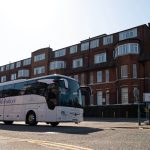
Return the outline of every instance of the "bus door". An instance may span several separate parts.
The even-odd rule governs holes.
[[[58,101],[58,88],[55,82],[54,83],[54,79],[42,79],[37,82],[42,82],[47,84],[47,87],[44,95],[45,97],[46,102],[48,110],[47,108],[46,112],[46,118],[47,120],[56,121],[56,118],[57,112],[55,108],[56,108]],[[40,109],[39,111],[41,111]]]

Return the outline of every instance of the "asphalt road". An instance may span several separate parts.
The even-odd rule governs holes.
[[[36,126],[30,126],[26,125],[22,122],[16,122],[12,125],[5,125],[0,121],[0,150],[29,150],[27,149],[34,150],[135,150],[150,150],[150,126],[143,126],[143,124],[140,128],[134,120],[120,120],[108,119],[104,120],[96,119],[95,120],[91,119],[85,119],[87,120],[79,124],[69,123],[62,123],[57,127],[52,127],[43,123],[41,123]]]

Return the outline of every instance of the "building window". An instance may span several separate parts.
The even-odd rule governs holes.
[[[52,70],[64,68],[66,67],[66,65],[64,61],[53,61],[55,62],[50,62],[50,70]]]
[[[22,67],[21,66],[21,61],[17,61],[19,62],[16,62],[16,68]]]
[[[11,74],[11,80],[16,80],[17,76],[15,72],[14,74]]]
[[[23,66],[30,65],[31,63],[31,58],[23,60]]]
[[[41,54],[34,56],[34,62],[40,61],[45,59],[45,53],[44,53],[42,54]]]
[[[104,37],[103,38],[103,45],[107,45],[113,43],[113,35],[108,36]]]
[[[6,82],[6,76],[2,76],[1,78],[1,82]]]
[[[55,51],[55,58],[58,57],[60,57],[66,55],[66,49],[63,49]]]
[[[0,67],[0,71],[3,72],[5,70],[5,66],[1,66],[3,67]]]
[[[110,104],[109,103],[110,93],[109,95],[109,90],[106,90],[106,105]]]
[[[89,83],[92,84],[93,84],[93,72],[90,72],[90,79]]]
[[[81,85],[82,85],[86,84],[84,82],[85,76],[84,78],[84,73],[82,73],[81,76],[81,80],[80,81]]]
[[[128,65],[122,65],[121,68],[121,78],[123,79],[124,78],[128,78]]]
[[[106,62],[106,53],[102,53],[100,54],[96,54],[94,57],[94,63],[96,64],[104,62]]]
[[[18,77],[29,77],[29,70],[23,69],[24,70],[19,70],[18,73]]]
[[[78,82],[79,80],[79,76],[78,75],[74,75],[74,77],[73,78],[77,80]]]
[[[10,63],[10,69],[14,69],[15,65],[13,62],[11,65]]]
[[[128,88],[121,88],[121,98],[122,104],[128,104]]]
[[[81,51],[88,50],[89,48],[89,42],[85,42],[87,43],[82,43],[81,46]]]
[[[127,43],[129,44],[125,44],[117,46],[115,50],[115,57],[121,56],[129,54],[139,54],[139,44],[137,43]]]
[[[34,68],[34,75],[42,74],[45,73],[45,66],[40,66],[42,67],[38,67]]]
[[[98,71],[97,74],[97,82],[102,82],[102,71]]]
[[[105,70],[105,76],[106,82],[109,82],[109,76],[110,78],[109,74],[109,70]]]
[[[131,38],[137,37],[137,28],[133,28],[135,29],[131,29],[127,31],[120,32],[119,35],[119,39],[120,41],[123,40]]]
[[[73,60],[73,68],[76,68],[84,66],[83,65],[83,60],[84,59],[81,58]]]
[[[102,95],[102,91],[97,91],[97,105],[102,105],[103,99]]]
[[[77,45],[73,45],[75,46],[71,46],[70,49],[70,54],[76,53],[77,51]]]
[[[132,68],[133,66],[133,78],[137,78],[137,65],[135,64],[133,64]]]
[[[10,64],[6,65],[6,71],[10,69],[10,65],[8,65]]]
[[[99,47],[99,39],[94,40],[90,41],[90,49],[96,48]]]

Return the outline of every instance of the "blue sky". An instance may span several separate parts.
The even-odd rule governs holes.
[[[84,0],[12,0],[0,0],[0,49],[1,53],[0,58],[0,66],[23,59],[30,57],[32,52],[38,49],[50,46],[52,48],[55,50],[78,43],[82,40],[95,36],[100,35],[105,33],[110,34],[136,26],[150,22],[150,0]]]

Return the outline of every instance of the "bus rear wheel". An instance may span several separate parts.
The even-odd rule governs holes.
[[[32,126],[37,125],[36,116],[36,114],[32,111],[31,111],[27,114],[26,119],[26,124],[28,124]]]
[[[4,124],[8,125],[12,125],[13,123],[13,121],[4,121],[3,120]]]
[[[51,126],[53,127],[58,126],[59,122],[50,122]]]

